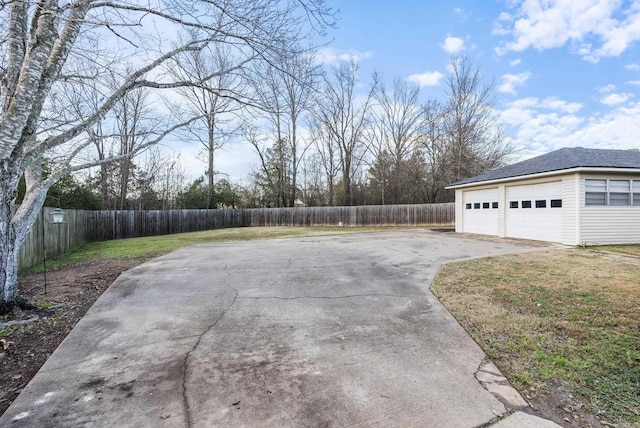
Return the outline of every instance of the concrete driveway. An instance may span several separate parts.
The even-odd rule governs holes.
[[[202,245],[186,248],[145,263],[121,275],[89,311],[0,420],[0,426],[59,427],[95,426],[124,427],[304,426],[469,427],[483,425],[507,411],[504,402],[487,390],[504,391],[499,381],[492,390],[490,381],[500,376],[485,360],[485,355],[427,289],[439,266],[448,261],[531,249],[498,240],[477,240],[452,234],[417,230],[408,231]]]

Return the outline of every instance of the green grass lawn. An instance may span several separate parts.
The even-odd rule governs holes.
[[[518,389],[522,391],[543,390],[553,384],[560,384],[583,397],[589,411],[606,421],[631,426],[640,425],[640,265],[610,259],[608,256],[581,250],[555,250],[486,258],[444,265],[431,287],[435,294]]]

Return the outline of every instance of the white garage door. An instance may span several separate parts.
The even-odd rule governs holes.
[[[498,235],[498,188],[490,189],[471,191],[467,191],[463,193],[463,231],[469,233],[474,233],[492,235]]]
[[[555,242],[561,242],[563,217],[562,211],[562,185],[561,181],[531,185],[513,186],[507,188],[506,227],[506,236],[510,237]]]

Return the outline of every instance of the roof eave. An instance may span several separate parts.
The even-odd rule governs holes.
[[[580,172],[605,172],[640,173],[640,168],[626,168],[604,167],[577,167],[540,173],[516,176],[497,179],[479,181],[457,185],[446,186],[445,189],[460,189],[470,187],[483,186],[487,185],[504,183],[526,179],[532,179],[548,177],[558,175],[562,175]]]

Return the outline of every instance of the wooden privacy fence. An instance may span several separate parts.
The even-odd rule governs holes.
[[[243,215],[246,226],[351,226],[423,226],[452,225],[454,221],[454,203],[444,203],[442,204],[387,205],[324,207],[269,208],[245,209]]]
[[[43,261],[45,248],[47,258],[52,258],[74,249],[87,242],[160,235],[236,227],[287,226],[345,226],[349,227],[364,226],[449,226],[454,224],[454,203],[444,203],[442,204],[386,205],[342,207],[309,207],[242,209],[123,211],[94,211],[66,210],[67,218],[64,224],[53,224],[48,220],[52,208],[44,208],[43,212],[34,225],[21,249],[20,262],[21,270]]]
[[[199,209],[195,210],[104,211],[85,211],[88,226],[87,237],[88,241],[103,241],[108,240],[161,235],[246,226],[243,217],[243,209]]]
[[[50,221],[50,214],[53,208],[43,208],[21,248],[19,263],[22,270],[35,265],[43,261],[45,254],[47,258],[53,258],[75,249],[88,242],[87,233],[89,229],[87,221],[87,215],[88,211],[74,210],[66,210],[66,219],[65,223],[55,224]]]

